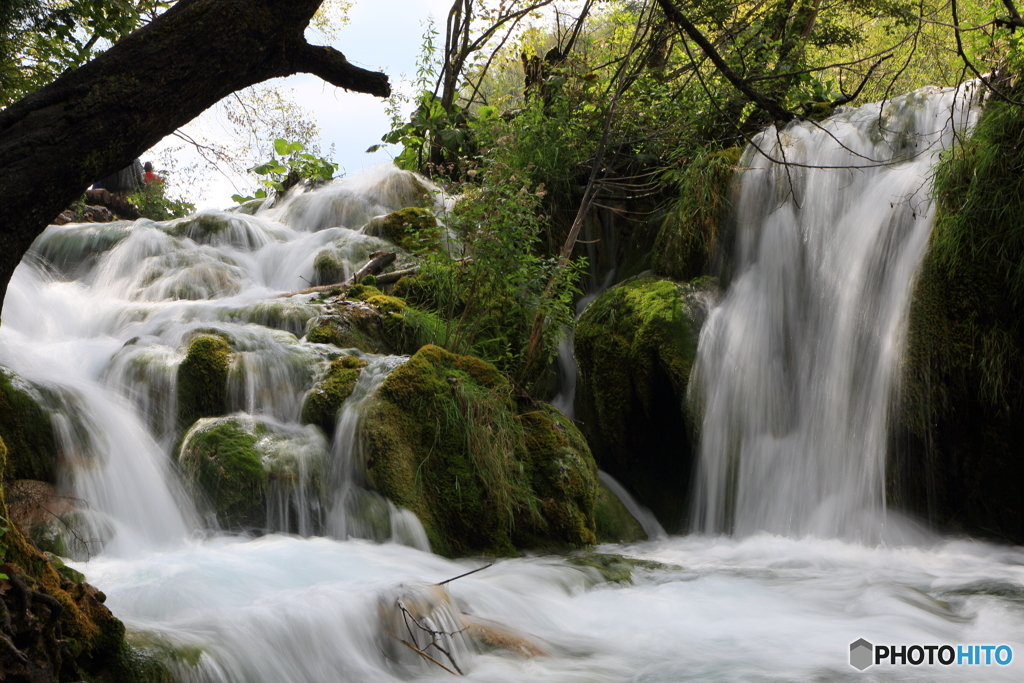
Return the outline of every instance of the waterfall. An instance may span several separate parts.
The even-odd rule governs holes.
[[[885,517],[884,475],[889,408],[906,327],[913,280],[927,245],[934,207],[930,195],[932,169],[940,151],[971,127],[978,110],[974,83],[955,89],[926,88],[887,102],[847,109],[820,124],[804,122],[766,130],[754,139],[742,158],[734,209],[735,246],[732,255],[732,275],[724,297],[702,330],[690,394],[703,411],[695,516],[698,531],[746,535],[761,530],[782,534],[879,540]]]

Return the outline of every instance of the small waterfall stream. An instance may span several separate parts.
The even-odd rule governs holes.
[[[511,559],[443,586],[435,585],[483,565],[477,558],[452,561],[431,554],[417,519],[361,487],[360,407],[402,358],[361,354],[367,364],[339,414],[333,440],[297,420],[303,399],[337,350],[301,341],[318,312],[313,296],[278,297],[306,286],[320,250],[333,249],[348,272],[386,242],[354,230],[375,215],[418,203],[428,185],[386,168],[299,194],[255,216],[215,211],[175,222],[50,227],[15,274],[4,303],[0,363],[44,390],[59,436],[66,491],[83,500],[95,539],[87,560],[71,563],[107,594],[107,604],[128,626],[131,641],[163,654],[179,681],[199,683],[299,683],[448,680],[451,674],[400,645],[392,632],[408,623],[393,609],[398,600],[439,628],[458,668],[474,681],[847,681],[849,643],[862,637],[877,643],[1004,643],[1014,647],[1014,666],[984,668],[985,681],[1018,681],[1024,653],[1024,550],[935,538],[917,546],[863,544],[858,511],[882,505],[878,465],[878,439],[874,398],[888,384],[883,368],[894,360],[906,304],[892,300],[910,285],[915,250],[926,236],[928,152],[890,169],[828,172],[789,170],[799,204],[785,202],[784,172],[749,154],[744,193],[761,199],[740,212],[738,274],[702,338],[699,372],[705,398],[704,531],[739,534],[665,537],[639,504],[629,501],[655,540],[597,550],[643,559],[626,583],[605,582],[597,569],[544,554]],[[177,372],[189,340],[199,334],[229,337],[236,352],[227,382],[231,416],[201,419],[194,430],[228,419],[258,430],[261,452],[288,472],[267,491],[266,534],[256,537],[202,530],[205,510],[189,498],[170,460],[177,435]],[[915,113],[921,127],[885,132],[879,144],[945,144],[948,134],[919,138],[913,134],[962,115],[949,92],[915,95],[886,107]],[[826,126],[865,157],[880,152],[868,133],[877,108],[844,113]],[[979,680],[977,667],[877,667],[874,680]],[[810,128],[782,130],[788,159],[806,159],[822,142]],[[877,274],[867,280],[884,306],[847,294],[840,275],[848,270]],[[906,195],[919,197],[870,224],[863,213]],[[835,209],[813,203],[822,190],[842,199]],[[827,300],[799,310],[810,297],[800,287],[817,289]],[[489,628],[491,646],[473,646],[471,635]],[[894,329],[872,335],[866,325],[881,319]],[[836,164],[852,153],[831,147]],[[846,228],[822,234],[817,226],[835,224]],[[829,477],[848,480],[847,494]],[[900,266],[881,264],[890,251]],[[818,405],[807,417],[796,408]],[[816,376],[831,389],[812,387]],[[422,631],[412,641],[427,647]]]

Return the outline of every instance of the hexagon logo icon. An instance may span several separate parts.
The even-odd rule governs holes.
[[[862,638],[850,644],[850,665],[862,671],[873,664],[873,645]]]

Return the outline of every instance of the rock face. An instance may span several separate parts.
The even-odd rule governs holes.
[[[685,407],[687,388],[704,311],[696,299],[698,287],[650,278],[638,278],[617,286],[598,297],[579,318],[573,342],[581,381],[576,401],[576,413],[599,466],[623,484],[643,504],[649,507],[669,532],[683,529],[694,454],[694,429]]]
[[[973,136],[955,147],[937,168],[934,195],[939,199],[930,245],[917,282],[912,308],[899,411],[888,472],[888,503],[921,515],[941,529],[1024,542],[1024,462],[1024,329],[1024,280],[1019,264],[1024,262],[1024,177],[1020,172],[1024,157],[1019,141],[1024,132],[1024,117],[1017,107],[998,101],[989,102]]]
[[[508,555],[523,547],[546,548],[581,547],[595,542],[594,504],[597,491],[596,467],[585,441],[569,420],[549,406],[536,403],[518,404],[506,379],[492,366],[475,358],[456,355],[429,344],[415,353],[408,362],[392,372],[369,405],[364,422],[368,478],[374,488],[400,506],[411,509],[423,523],[434,551],[449,556],[477,553]]]

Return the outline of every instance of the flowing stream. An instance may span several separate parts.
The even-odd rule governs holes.
[[[0,362],[44,391],[60,440],[63,488],[86,503],[90,535],[75,566],[108,595],[107,604],[128,626],[133,642],[164,652],[181,681],[294,683],[449,679],[456,668],[473,681],[684,681],[1021,680],[1024,655],[1024,550],[911,532],[889,534],[881,487],[885,413],[913,275],[929,228],[928,177],[934,154],[971,115],[952,91],[935,91],[846,112],[819,129],[803,124],[761,136],[764,149],[806,165],[865,166],[858,170],[782,169],[747,151],[736,221],[736,265],[730,288],[702,334],[696,384],[705,417],[698,509],[705,533],[669,538],[639,504],[628,501],[654,540],[598,549],[648,561],[632,568],[632,582],[605,582],[597,570],[551,555],[506,560],[440,588],[434,585],[483,565],[476,559],[453,561],[432,555],[416,517],[363,489],[357,428],[362,403],[403,358],[373,356],[341,413],[333,442],[297,422],[302,398],[325,369],[330,349],[301,341],[317,310],[311,295],[276,298],[306,286],[320,250],[333,248],[348,273],[385,242],[357,230],[373,216],[417,203],[422,184],[397,171],[383,169],[291,197],[280,207],[255,215],[211,212],[204,221],[50,227],[14,275],[2,312]],[[169,462],[176,436],[177,369],[188,341],[197,333],[228,335],[236,351],[228,386],[232,420],[263,426],[265,456],[291,466],[294,483],[269,495],[266,534],[257,538],[212,532]],[[1006,644],[1017,657],[1007,666],[877,666],[862,674],[848,664],[849,644],[861,637],[882,644]],[[440,637],[436,664],[396,644],[396,629],[427,649],[405,617],[416,612]],[[469,640],[469,622],[498,634],[508,647],[478,648]],[[303,483],[329,481],[325,496]]]

